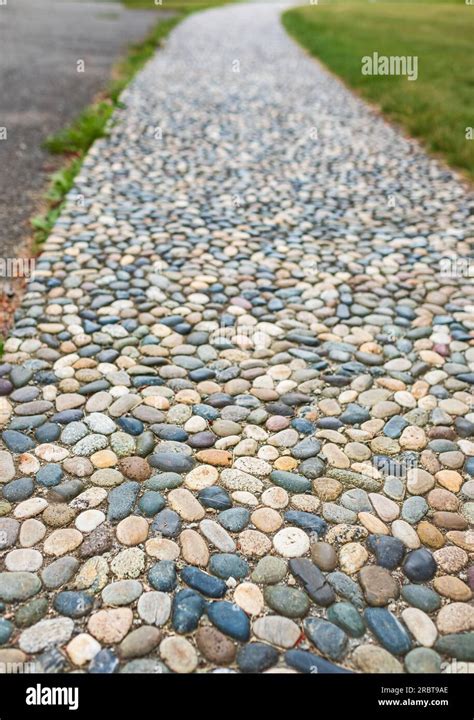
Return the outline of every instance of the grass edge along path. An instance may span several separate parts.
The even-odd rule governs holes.
[[[116,108],[120,106],[120,95],[136,74],[154,54],[175,26],[191,13],[214,6],[204,4],[197,6],[182,5],[170,8],[178,12],[175,16],[157,21],[143,41],[131,45],[126,56],[118,61],[113,67],[111,83],[100,95],[98,100],[86,107],[72,123],[45,140],[44,147],[56,155],[63,155],[67,158],[64,166],[51,175],[49,185],[44,197],[45,208],[42,213],[32,218],[30,222],[33,229],[33,254],[39,254],[42,245],[51,232],[63,208],[66,196],[73,186],[75,178],[81,168],[84,157],[95,140],[106,135],[108,124]]]
[[[472,183],[474,176],[474,140],[467,139],[467,131],[473,124],[474,107],[472,89],[474,82],[474,71],[463,54],[466,48],[466,32],[470,31],[474,7],[444,3],[361,3],[351,2],[291,8],[282,14],[281,19],[286,32],[311,55],[316,57],[348,87],[360,97],[374,106],[390,121],[396,123],[403,131],[420,142],[425,149],[461,173],[466,180]],[[405,77],[361,75],[361,58],[378,50],[379,55],[419,55],[419,78],[413,83]]]

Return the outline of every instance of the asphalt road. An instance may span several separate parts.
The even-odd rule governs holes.
[[[129,44],[142,38],[157,19],[157,12],[129,10],[114,2],[83,2],[79,0],[8,0],[6,5],[0,4],[0,138],[6,134],[6,139],[0,139],[0,258],[15,257],[26,247],[31,234],[29,220],[38,207],[50,173],[53,168],[51,156],[40,146],[45,137],[61,128],[75,117],[107,83],[112,65]],[[77,72],[79,60],[84,60],[84,72]]]

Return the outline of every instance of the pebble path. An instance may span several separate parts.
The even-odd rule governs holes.
[[[0,548],[0,667],[27,660],[40,672],[426,672],[453,671],[474,658],[474,395],[474,289],[465,269],[472,228],[472,201],[459,179],[378,117],[291,41],[280,25],[278,5],[236,5],[188,17],[128,89],[110,135],[94,145],[29,284],[0,366]]]

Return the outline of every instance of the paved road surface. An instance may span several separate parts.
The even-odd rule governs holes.
[[[112,64],[128,44],[142,38],[155,20],[155,14],[147,11],[131,11],[116,3],[108,2],[79,2],[75,0],[8,0],[7,5],[0,5],[0,38],[1,56],[0,79],[0,127],[7,128],[7,140],[0,141],[0,254],[7,257],[16,257],[20,245],[29,235],[29,221],[42,190],[51,161],[48,153],[41,149],[43,139],[73,119],[108,81]],[[81,59],[85,61],[85,73],[78,73],[76,62]]]

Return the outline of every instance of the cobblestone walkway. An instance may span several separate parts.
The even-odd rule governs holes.
[[[277,5],[236,5],[193,15],[175,30],[166,46],[129,87],[111,135],[94,146],[29,285],[0,367],[1,483],[0,665],[27,660],[43,671],[136,672],[207,672],[225,668],[244,672],[439,671],[474,659],[474,564],[474,395],[474,293],[467,260],[472,204],[459,180],[385,123],[291,42],[281,27]]]

